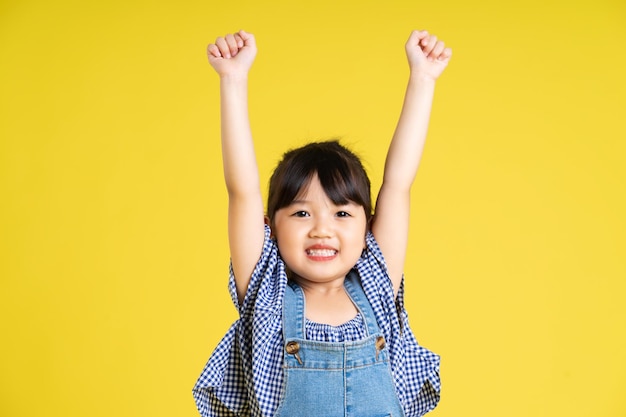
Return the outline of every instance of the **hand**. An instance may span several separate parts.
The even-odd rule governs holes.
[[[253,34],[241,30],[234,34],[228,34],[223,37],[218,37],[214,44],[209,44],[207,48],[207,53],[210,64],[221,77],[228,76],[246,76],[254,60],[257,50],[255,39]]]
[[[424,75],[433,79],[437,79],[446,67],[452,55],[452,50],[446,47],[443,41],[439,40],[436,36],[429,34],[426,30],[420,31],[413,31],[410,36],[405,46],[410,68],[412,73]]]

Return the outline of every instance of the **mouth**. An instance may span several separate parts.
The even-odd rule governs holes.
[[[307,255],[312,256],[324,257],[328,257],[333,256],[337,254],[337,250],[327,249],[310,249],[306,251]]]
[[[323,247],[317,248],[319,247],[314,247],[306,249],[307,258],[308,257],[313,260],[328,260],[333,259],[337,255],[338,251],[332,248]]]

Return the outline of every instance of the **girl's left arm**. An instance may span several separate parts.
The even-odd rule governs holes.
[[[375,213],[371,229],[384,255],[396,296],[401,284],[407,247],[410,211],[410,190],[416,175],[425,141],[430,115],[436,80],[441,74],[449,62],[452,52],[441,40],[425,31],[413,31],[405,46],[410,69],[410,76],[400,117],[387,154],[382,185],[377,199]]]

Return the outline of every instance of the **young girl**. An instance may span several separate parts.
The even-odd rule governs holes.
[[[217,346],[193,390],[201,416],[319,416],[328,417],[421,416],[434,408],[439,400],[439,356],[419,346],[410,328],[403,300],[403,273],[408,235],[410,192],[424,144],[436,80],[447,65],[452,51],[427,31],[413,31],[405,46],[410,68],[410,76],[401,115],[387,155],[383,183],[372,215],[370,182],[357,156],[335,141],[315,143],[287,152],[271,177],[266,218],[247,111],[247,76],[257,51],[254,35],[242,31],[219,38],[207,48],[209,61],[220,77],[223,170],[229,196],[230,291],[241,316]]]

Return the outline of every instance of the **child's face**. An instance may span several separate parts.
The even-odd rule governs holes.
[[[326,195],[317,177],[314,175],[307,190],[296,198],[290,205],[277,211],[274,217],[274,232],[282,258],[291,271],[296,275],[296,279],[308,281],[312,283],[325,283],[344,278],[360,257],[365,244],[366,222],[365,209],[361,206],[351,202],[345,205],[335,205]]]

